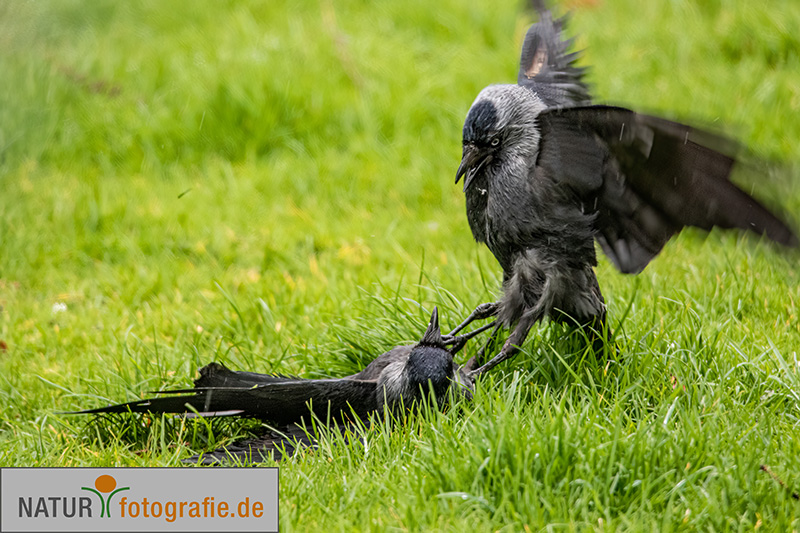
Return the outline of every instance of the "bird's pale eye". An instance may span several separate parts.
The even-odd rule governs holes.
[[[490,141],[490,145],[493,147],[499,146],[500,142],[499,138],[495,138]]]

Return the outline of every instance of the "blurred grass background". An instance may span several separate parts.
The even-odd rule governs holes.
[[[199,445],[184,435],[173,446],[146,428],[140,440],[102,438],[60,411],[138,398],[145,391],[187,384],[198,367],[216,359],[238,369],[328,376],[354,372],[384,348],[419,338],[432,305],[439,305],[445,325],[453,325],[477,303],[492,299],[499,289],[499,270],[489,252],[474,244],[464,216],[463,193],[454,184],[464,114],[480,89],[490,83],[514,81],[521,40],[532,17],[518,0],[487,3],[401,1],[113,2],[6,0],[0,8],[0,464],[47,466],[173,465]],[[389,434],[379,431],[370,450],[337,446],[282,465],[282,528],[461,529],[469,525],[517,530],[561,522],[569,528],[796,527],[797,505],[757,466],[768,462],[791,486],[800,487],[797,356],[800,339],[797,257],[739,235],[684,233],[638,278],[621,276],[602,258],[598,271],[621,344],[624,361],[616,371],[562,351],[553,327],[534,332],[527,353],[481,386],[467,417],[451,412]],[[746,184],[796,217],[800,210],[800,4],[778,0],[634,1],[570,0],[555,11],[573,10],[571,24],[598,101],[623,105],[723,131],[747,146],[753,166]]]

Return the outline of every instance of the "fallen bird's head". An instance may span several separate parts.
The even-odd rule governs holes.
[[[468,191],[478,177],[496,161],[509,157],[534,155],[538,147],[539,133],[536,124],[536,116],[547,107],[532,90],[516,85],[493,85],[484,89],[478,96],[468,112],[463,128],[462,159],[456,174],[456,184],[464,176],[464,192]]]
[[[405,369],[409,384],[412,389],[419,389],[419,386],[431,382],[437,397],[446,391],[453,373],[453,355],[448,351],[441,334],[438,316],[438,310],[435,306],[428,327],[419,343],[412,348]]]
[[[404,371],[408,389],[415,395],[421,390],[426,392],[430,388],[440,402],[444,399],[450,386],[457,382],[461,388],[465,386],[459,378],[458,365],[454,362],[452,353],[448,350],[440,331],[438,309],[434,308],[428,327],[419,343],[413,347],[407,361]]]

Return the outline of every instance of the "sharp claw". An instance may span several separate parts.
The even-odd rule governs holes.
[[[442,336],[442,338],[443,344],[448,345],[454,344],[458,341],[459,337],[449,334],[447,334]]]

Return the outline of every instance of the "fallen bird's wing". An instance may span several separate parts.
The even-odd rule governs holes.
[[[297,423],[313,414],[323,419],[329,415],[335,418],[347,418],[352,415],[363,417],[377,408],[376,382],[351,379],[326,379],[310,380],[231,371],[217,362],[201,370],[201,377],[195,382],[204,385],[196,388],[161,392],[165,396],[75,412],[70,414],[126,413],[131,412],[169,413],[193,413],[200,416],[226,416],[235,415],[258,418],[278,424]],[[261,381],[260,385],[251,383]]]

